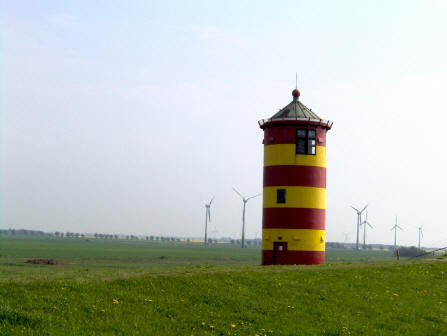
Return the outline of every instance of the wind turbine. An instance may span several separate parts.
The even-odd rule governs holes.
[[[243,206],[242,225],[242,234],[241,247],[244,248],[245,246],[245,212],[246,204],[249,200],[259,196],[262,193],[246,198],[243,196],[233,187],[232,189],[242,198],[243,202]]]
[[[207,245],[208,243],[207,231],[208,221],[211,221],[210,216],[210,207],[214,199],[214,195],[208,204],[207,202],[205,205],[206,210],[205,227],[205,236],[204,245]]]
[[[356,246],[356,250],[359,250],[359,230],[361,223],[361,216],[364,210],[367,208],[368,204],[360,211],[354,207],[352,205],[351,208],[353,208],[357,213],[357,217],[358,215],[357,222],[357,229]]]
[[[398,227],[397,221],[397,217],[396,215],[396,220],[395,225],[390,229],[395,231],[394,240],[394,250],[396,250],[397,246],[397,229],[403,230],[399,225]]]
[[[374,228],[373,227],[368,221],[368,211],[366,211],[366,217],[365,221],[364,221],[360,224],[364,225],[364,230],[363,245],[363,249],[366,249],[366,228],[367,224],[370,228]]]
[[[421,246],[421,235],[423,238],[422,230],[422,226],[421,225],[418,229],[419,231],[419,235],[418,246],[419,250]]]

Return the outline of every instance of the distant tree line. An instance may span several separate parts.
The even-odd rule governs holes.
[[[336,248],[349,249],[353,249],[357,248],[355,243],[350,243],[330,242],[326,242],[326,248]],[[380,251],[387,250],[394,251],[394,245],[374,244],[366,244],[365,248],[369,250],[376,249],[382,250]],[[363,248],[363,244],[360,243],[359,245],[362,250]]]
[[[46,232],[38,230],[16,229],[8,229],[6,230],[0,230],[0,235],[9,235],[13,236],[17,235],[34,236],[59,237],[57,238],[84,238],[107,239],[113,239],[117,240],[121,238],[128,240],[139,240],[171,242],[180,242],[182,239],[174,237],[154,236],[141,236],[129,235],[121,236],[117,234],[113,234],[95,233],[92,235],[88,235],[83,233],[69,232],[61,232],[57,231],[53,233],[54,232]]]
[[[248,247],[253,246],[253,247],[257,246],[261,246],[262,244],[262,240],[260,239],[246,239],[245,241],[245,245]],[[230,242],[231,245],[237,245],[235,246],[241,245],[241,240],[239,239],[231,239]]]
[[[13,236],[17,235],[49,237],[66,238],[75,238],[86,239],[90,238],[99,239],[110,239],[119,240],[117,239],[134,240],[158,241],[163,242],[181,242],[181,238],[173,237],[157,236],[153,235],[147,236],[125,235],[99,233],[89,234],[73,232],[62,232],[58,231],[54,232],[46,232],[38,230],[16,229],[9,229],[5,230],[0,230],[0,235],[9,235]],[[240,245],[242,241],[229,238],[220,238],[222,239],[208,238],[208,244],[216,244],[219,242],[225,242],[234,245]],[[246,239],[245,242],[247,246],[261,246],[261,239]],[[186,243],[191,243],[191,238],[186,238]]]
[[[94,233],[94,238],[99,239],[117,239],[115,240],[119,239],[119,235],[115,234],[108,234]]]
[[[351,248],[346,245],[347,244],[335,242],[326,242],[326,248]]]
[[[52,233],[48,233],[38,230],[14,229],[9,229],[5,230],[0,230],[0,234],[3,235],[10,235],[14,236],[17,235],[36,236],[50,236],[54,235]]]

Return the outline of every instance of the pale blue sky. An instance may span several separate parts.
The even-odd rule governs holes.
[[[257,125],[257,120],[270,116],[290,101],[297,70],[302,102],[322,117],[335,122],[328,136],[327,237],[329,241],[344,241],[347,232],[354,241],[355,215],[348,205],[360,206],[370,201],[370,221],[375,227],[368,236],[370,242],[392,243],[391,227],[396,213],[405,231],[400,235],[402,244],[417,243],[417,226],[424,225],[426,245],[445,245],[447,241],[444,209],[446,200],[445,141],[443,127],[447,123],[445,95],[447,47],[447,1],[189,1],[125,1],[4,1],[0,2],[0,74],[2,227],[65,231],[201,236],[204,223],[204,202],[216,194],[211,229],[219,236],[239,236],[242,203],[232,191],[232,185],[248,196],[262,191],[262,132]],[[247,233],[250,238],[261,233],[261,199],[249,202],[247,216]]]

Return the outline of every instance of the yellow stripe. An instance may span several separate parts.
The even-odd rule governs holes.
[[[263,208],[309,208],[326,209],[326,189],[324,188],[311,187],[293,186],[276,186],[272,187],[264,187],[263,192]],[[286,203],[277,203],[277,189],[286,189]]]
[[[264,166],[291,165],[317,166],[322,167],[326,167],[326,146],[316,146],[316,155],[306,155],[300,154],[296,155],[296,144],[277,144],[275,145],[268,145],[264,146]]]
[[[325,251],[325,230],[296,229],[263,229],[262,250],[273,250],[273,242],[287,242],[287,249],[297,251]]]

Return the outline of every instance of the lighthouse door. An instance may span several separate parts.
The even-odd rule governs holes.
[[[286,264],[287,260],[287,242],[274,242],[273,261],[274,264]]]

